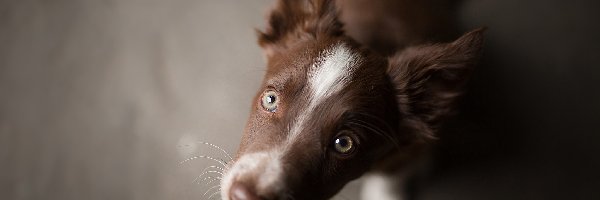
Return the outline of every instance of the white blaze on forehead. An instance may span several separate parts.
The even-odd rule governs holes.
[[[326,99],[339,91],[350,81],[355,68],[361,61],[361,56],[349,49],[344,43],[339,43],[321,53],[318,59],[311,67],[308,72],[309,100],[307,108],[302,111],[294,123],[287,141],[294,141],[294,139],[302,130],[304,123],[315,108],[318,105]]]
[[[325,51],[320,56],[316,63],[313,64],[308,74],[308,81],[312,94],[311,103],[321,101],[321,100],[330,96],[341,89],[348,81],[353,70],[354,65],[358,62],[359,58],[356,54],[352,52],[343,44],[339,44]]]

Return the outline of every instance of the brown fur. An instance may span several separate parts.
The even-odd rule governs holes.
[[[414,45],[418,45],[429,42],[441,42],[450,41],[455,38],[460,34],[455,27],[455,8],[459,0],[337,0],[338,7],[342,10],[340,20],[345,23],[345,33],[372,50],[385,56],[389,56],[406,47]]]
[[[435,129],[451,111],[456,98],[461,94],[464,82],[481,49],[483,29],[473,31],[451,43],[416,46],[408,48],[389,57],[384,57],[370,49],[364,47],[343,33],[342,24],[337,18],[336,8],[332,0],[314,0],[310,1],[280,0],[270,15],[267,29],[259,34],[259,43],[264,49],[268,59],[267,70],[262,86],[254,100],[252,111],[240,145],[237,158],[248,153],[265,151],[285,141],[295,117],[306,108],[309,97],[302,91],[306,86],[308,69],[322,51],[335,44],[343,43],[362,56],[363,60],[356,68],[356,77],[340,92],[318,106],[301,134],[300,140],[294,142],[290,152],[282,157],[285,183],[283,190],[259,190],[253,187],[261,174],[243,174],[236,178],[234,184],[241,185],[251,199],[327,199],[339,191],[345,184],[377,166],[389,168],[399,168],[409,162],[435,133]],[[338,133],[347,131],[356,141],[357,148],[351,155],[341,155],[331,151],[331,143]],[[268,89],[278,91],[280,102],[277,112],[268,112],[261,107],[260,100],[263,91]]]

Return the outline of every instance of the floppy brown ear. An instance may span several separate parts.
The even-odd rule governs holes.
[[[395,87],[397,99],[400,111],[403,115],[405,125],[410,126],[427,137],[434,138],[434,132],[442,120],[453,112],[455,102],[463,92],[464,86],[473,67],[479,57],[482,48],[484,27],[465,34],[453,42],[449,43],[418,46],[407,48],[389,59],[388,73]]]
[[[343,34],[342,29],[342,24],[338,19],[337,10],[335,4],[335,0],[279,0],[276,6],[270,13],[267,28],[263,31],[258,31],[258,40],[259,44],[265,51],[268,58],[276,53],[286,49],[290,46],[299,41],[305,39],[315,39],[322,35],[326,35],[337,36]]]

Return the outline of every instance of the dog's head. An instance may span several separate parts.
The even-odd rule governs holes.
[[[482,40],[481,29],[466,34],[452,43],[418,46],[406,49],[389,58],[382,57],[361,46],[343,33],[341,24],[337,18],[336,9],[331,0],[300,1],[296,0],[281,0],[271,13],[267,30],[259,33],[259,43],[263,48],[268,61],[266,74],[260,90],[254,99],[250,116],[235,161],[229,165],[221,182],[222,198],[227,200],[282,199],[325,199],[334,195],[349,181],[357,178],[392,153],[410,151],[433,136],[433,131],[443,117],[449,113],[456,98],[460,93],[470,68],[480,49]]]

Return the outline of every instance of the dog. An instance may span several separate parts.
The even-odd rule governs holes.
[[[262,48],[267,61],[266,74],[258,92],[253,101],[250,115],[234,160],[226,165],[220,184],[222,200],[330,199],[349,182],[369,173],[371,178],[365,181],[363,199],[400,199],[399,195],[378,193],[390,193],[376,183],[390,183],[381,177],[403,173],[421,155],[435,136],[436,129],[453,111],[457,100],[463,92],[465,84],[481,52],[483,41],[483,29],[477,29],[467,33],[452,42],[412,45],[408,42],[384,50],[378,49],[373,45],[366,45],[365,39],[358,40],[348,35],[344,30],[335,0],[279,0],[269,15],[267,29],[258,32],[258,43]]]

